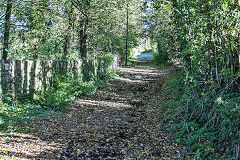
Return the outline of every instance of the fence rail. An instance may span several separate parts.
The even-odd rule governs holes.
[[[31,94],[31,90],[36,90],[40,91],[50,86],[53,78],[57,75],[70,75],[82,79],[87,75],[92,75],[96,76],[102,72],[106,71],[106,70],[103,60],[101,63],[97,60],[85,60],[57,61],[52,60],[44,61],[32,61],[10,60],[0,60],[0,69],[1,73],[0,84],[0,92],[2,95],[13,94],[17,97],[24,96]],[[112,67],[115,71],[119,66],[119,60],[120,60],[119,56],[114,56],[114,62]]]

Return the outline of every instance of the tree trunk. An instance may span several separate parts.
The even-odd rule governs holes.
[[[68,26],[67,33],[65,37],[64,50],[64,58],[65,60],[68,56],[69,58],[69,47],[70,45],[71,31],[73,23],[72,15],[73,11],[73,8],[71,4],[71,8],[70,12],[68,12],[69,23]]]
[[[81,19],[83,20],[80,23],[80,27],[79,36],[80,40],[79,43],[80,47],[79,45],[81,59],[83,60],[82,69],[83,77],[83,81],[89,81],[90,79],[89,60],[88,62],[87,57],[88,59],[87,50],[87,40],[88,36],[87,38],[88,21],[88,17],[87,16]]]
[[[80,37],[80,43],[79,41],[80,45],[80,55],[82,59],[87,58],[87,37],[88,39],[87,35],[88,23],[88,18],[86,17],[84,17],[83,20],[82,19],[80,26],[81,24],[80,29],[79,35]]]
[[[9,44],[10,27],[11,26],[10,21],[12,9],[12,0],[8,0],[7,3],[7,7],[5,17],[5,24],[4,28],[5,28],[4,34],[4,38],[3,51],[2,59],[6,60],[8,56]]]
[[[127,66],[128,56],[128,37],[129,23],[128,25],[129,16],[128,3],[127,6],[127,17],[126,30],[126,47],[125,60],[125,66]]]

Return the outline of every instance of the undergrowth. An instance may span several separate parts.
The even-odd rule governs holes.
[[[68,109],[71,103],[77,98],[81,98],[90,94],[94,94],[99,87],[103,87],[107,82],[117,75],[117,72],[113,72],[111,66],[113,59],[109,56],[103,56],[98,59],[103,59],[105,63],[104,64],[105,69],[101,72],[99,72],[97,76],[91,76],[91,81],[83,81],[81,77],[77,78],[70,75],[58,75],[54,77],[52,81],[51,86],[41,91],[37,91],[35,90],[31,91],[32,96],[27,97],[23,100],[16,100],[13,93],[3,97],[0,98],[5,99],[0,101],[0,130],[12,130],[18,124],[23,123],[29,120],[39,119],[42,117],[46,116],[55,112],[61,113]]]
[[[108,81],[112,79],[113,75],[114,77],[116,73],[110,72],[99,75],[98,77],[92,77],[92,80],[90,81],[85,82],[81,80],[71,77],[58,75],[54,80],[52,86],[48,88],[42,92],[39,92],[35,91],[35,103],[36,103],[42,106],[46,106],[51,108],[57,111],[63,111],[67,108],[68,104],[72,102],[77,98],[81,98],[86,96],[90,94],[94,94],[99,87],[103,87]]]
[[[163,113],[169,112],[169,114],[161,121],[167,124],[166,128],[174,135],[175,139],[183,148],[181,154],[182,157],[188,157],[188,159],[219,159],[226,160],[239,159],[240,139],[240,97],[239,93],[233,93],[227,90],[219,90],[210,85],[201,86],[201,93],[197,86],[189,85],[186,81],[182,71],[179,70],[172,73],[169,80],[166,84],[163,90],[164,97],[168,97],[164,103],[159,103],[158,106]]]
[[[39,105],[35,104],[31,102],[17,102],[17,104],[15,100],[11,100],[14,102],[10,105],[2,102],[0,102],[1,107],[0,108],[0,130],[10,130],[8,131],[14,130],[14,126],[18,125],[17,124],[25,122],[30,120],[39,119],[51,113],[51,109],[50,108],[46,108]]]
[[[99,87],[103,87],[106,83],[106,82],[110,80],[113,74],[110,75],[100,76],[104,79],[94,79],[88,82],[84,82],[76,79],[65,76],[60,75],[55,78],[52,86],[41,92],[37,91],[34,91],[34,98],[22,101],[18,101],[18,102],[14,99],[8,98],[8,103],[0,102],[1,107],[0,108],[0,129],[9,129],[9,127],[14,126],[19,123],[30,120],[38,119],[54,112],[62,112],[68,109],[69,104],[77,98],[83,97],[89,94],[94,94]]]

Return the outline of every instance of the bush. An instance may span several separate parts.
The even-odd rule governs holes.
[[[97,57],[98,63],[98,74],[97,76],[92,78],[96,83],[100,83],[104,82],[102,83],[108,82],[114,75],[115,77],[115,72],[113,70],[112,65],[114,61],[114,57],[112,55],[108,54],[103,54],[105,55],[100,55]]]
[[[43,106],[48,106],[55,110],[61,111],[65,109],[68,104],[73,101],[77,97],[82,97],[87,95],[88,94],[92,94],[96,92],[97,86],[96,86],[94,81],[86,82],[82,82],[81,80],[75,79],[71,77],[59,75],[55,78],[54,79],[52,86],[48,88],[42,92],[35,91],[35,96],[36,94],[35,100],[37,103]]]
[[[195,153],[192,159],[238,159],[240,143],[239,144],[240,136],[240,94],[231,92],[226,90],[220,90],[214,89],[214,87],[210,85],[205,85],[201,87],[202,92],[199,92],[199,88],[193,83],[184,83],[183,74],[179,73],[172,73],[172,74],[169,80],[166,84],[163,90],[165,97],[172,97],[165,100],[167,101],[158,106],[163,113],[170,110],[172,114],[165,116],[164,122],[168,122],[169,129],[176,139],[174,139],[182,145],[187,147],[185,153],[190,152]]]
[[[195,156],[196,159],[214,159],[218,158],[227,159],[235,159],[237,154],[239,145],[240,123],[239,119],[240,115],[239,109],[240,105],[239,95],[235,94],[229,94],[213,91],[209,91],[200,95],[196,93],[198,92],[193,93],[195,89],[191,88],[193,94],[185,94],[182,100],[181,106],[177,115],[178,120],[173,129],[173,131],[177,133],[178,137],[187,145],[189,150],[197,153]]]
[[[105,54],[101,55],[98,55],[97,58],[99,61],[103,61],[105,63],[106,67],[107,68],[111,66],[112,66],[112,65],[114,61],[114,57],[110,54]]]

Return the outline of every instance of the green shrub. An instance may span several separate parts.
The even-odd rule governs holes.
[[[105,61],[103,62],[107,65],[105,66],[111,66],[114,61],[114,56],[110,54],[105,54],[97,56],[97,59],[100,60]]]
[[[168,95],[168,97],[171,97],[171,100],[179,100],[181,97],[183,93],[184,87],[184,79],[183,74],[181,70],[177,70],[177,71],[172,72],[169,79],[165,85],[164,84],[163,90],[163,94]]]
[[[75,79],[71,77],[59,75],[55,78],[54,79],[52,86],[43,91],[44,92],[39,92],[35,91],[36,98],[34,99],[36,100],[38,104],[49,106],[55,110],[59,110],[61,111],[65,109],[67,105],[71,102],[77,97],[82,97],[87,95],[88,94],[92,94],[96,92],[97,87],[94,82],[95,81],[85,82],[80,81],[82,80]]]
[[[103,54],[105,55],[100,55],[97,57],[98,63],[98,73],[97,77],[93,77],[93,80],[98,83],[97,81],[101,82],[100,83],[104,82],[104,83],[108,81],[114,76],[115,76],[115,72],[113,70],[112,65],[114,61],[114,57],[112,55],[108,54]]]
[[[223,89],[223,90],[214,89],[214,87],[210,85],[202,85],[199,87],[194,83],[184,83],[184,80],[182,72],[173,72],[171,75],[163,90],[164,97],[168,97],[165,102],[157,104],[162,113],[170,113],[161,120],[169,124],[168,130],[175,136],[177,142],[186,147],[186,152],[195,153],[192,159],[237,159],[236,155],[238,155],[240,143],[239,144],[240,136],[240,94]],[[200,88],[203,92],[198,92]]]
[[[195,94],[187,95],[186,94],[182,100],[182,103],[177,116],[179,118],[173,130],[183,142],[187,145],[189,150],[197,153],[194,158],[201,159],[214,159],[219,158],[228,159],[226,158],[234,159],[239,145],[239,137],[240,123],[239,119],[240,115],[239,109],[240,104],[239,95],[218,93],[210,92],[200,95]]]

